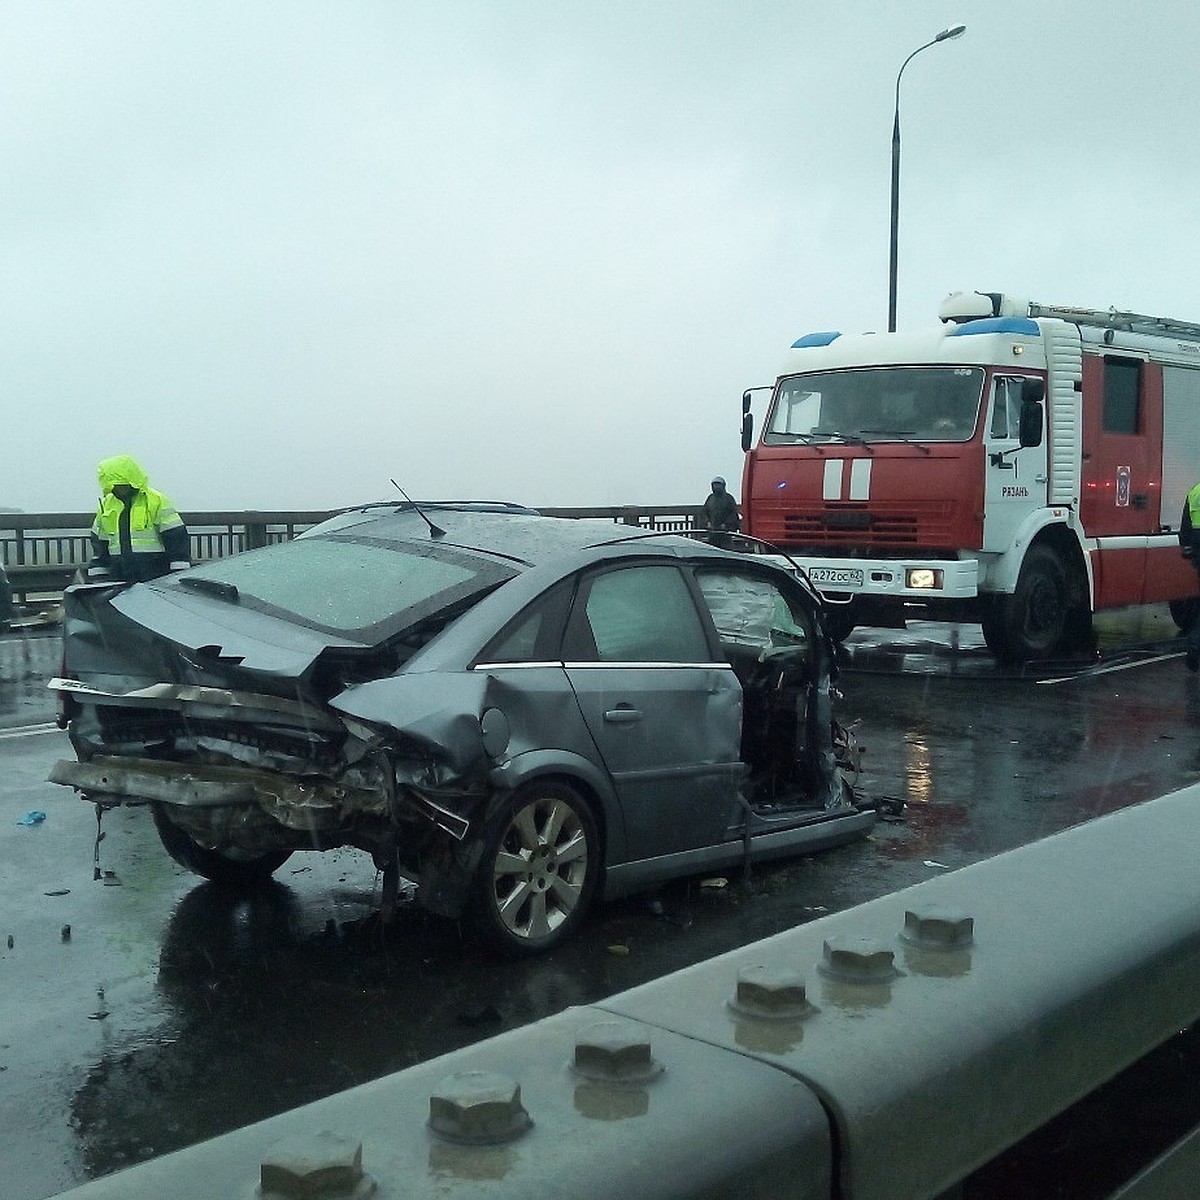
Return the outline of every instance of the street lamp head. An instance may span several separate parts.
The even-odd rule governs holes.
[[[966,31],[966,24],[959,24],[944,30],[937,34],[934,40],[938,42],[957,38],[963,35]]]

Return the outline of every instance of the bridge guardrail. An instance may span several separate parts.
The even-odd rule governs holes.
[[[531,1195],[622,1199],[630,1195],[838,1197],[842,1200],[918,1200],[946,1195],[973,1172],[1188,1026],[1200,1016],[1200,908],[1196,907],[1194,848],[1200,838],[1200,786],[1193,786],[755,943],[584,1008],[578,1008],[65,1193],[73,1200],[200,1200],[218,1196],[323,1194],[386,1196]],[[1153,1168],[1153,1180],[1185,1177],[1196,1160],[1196,1138],[1185,1138]],[[337,1171],[341,1189],[318,1194],[314,1182]]]
[[[89,532],[95,513],[0,513],[0,554],[15,597],[22,603],[38,595],[54,600],[90,558]],[[201,562],[290,539],[340,510],[273,511],[220,511],[183,514],[190,533],[193,561]],[[649,529],[676,531],[693,528],[697,506],[669,505],[661,506],[622,506],[539,509],[547,515],[574,518],[597,518]]]

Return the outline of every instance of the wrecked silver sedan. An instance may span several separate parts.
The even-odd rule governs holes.
[[[543,951],[569,935],[595,898],[623,895],[670,878],[838,845],[869,830],[875,814],[859,804],[840,767],[850,766],[847,734],[832,715],[833,653],[812,588],[765,559],[609,523],[550,518],[504,506],[440,506],[426,510],[388,503],[345,512],[293,540],[136,585],[76,585],[66,593],[64,676],[53,681],[78,759],[58,762],[50,776],[98,806],[148,803],[166,851],[185,867],[222,884],[246,886],[268,877],[295,851],[352,846],[368,851],[383,874],[385,904],[403,879],[416,883],[418,902],[436,913],[473,920],[493,943],[513,952]]]

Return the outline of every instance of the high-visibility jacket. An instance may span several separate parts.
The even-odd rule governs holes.
[[[187,566],[190,560],[189,536],[185,524],[172,503],[162,492],[150,487],[145,471],[128,454],[102,460],[97,468],[102,494],[91,532],[94,566],[126,580],[145,580],[165,573],[174,566]],[[123,483],[135,490],[127,502],[114,493],[113,489]]]
[[[1179,538],[1183,554],[1191,559],[1200,571],[1200,483],[1196,483],[1186,496],[1182,511]]]

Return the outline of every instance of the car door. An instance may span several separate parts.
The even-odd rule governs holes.
[[[613,567],[582,576],[567,624],[563,653],[566,671],[584,719],[611,776],[623,810],[630,860],[636,860],[712,844],[722,840],[743,769],[739,759],[742,690],[729,664],[719,657],[688,579],[675,564],[641,563]]]

